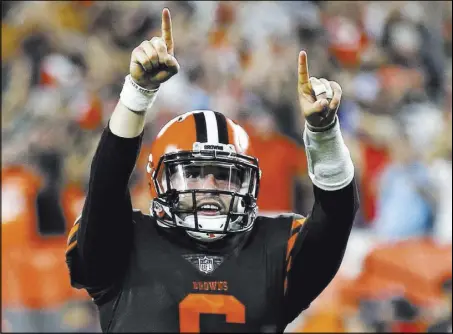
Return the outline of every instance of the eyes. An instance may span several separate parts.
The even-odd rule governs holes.
[[[238,167],[232,164],[203,165],[195,164],[180,165],[171,166],[170,169],[171,181],[184,180],[188,183],[197,182],[203,180],[210,175],[214,178],[216,182],[227,183],[232,186],[242,186],[246,172],[243,168]]]
[[[209,175],[212,175],[216,180],[221,181],[230,181],[234,183],[240,182],[241,178],[241,171],[234,167],[227,168],[209,167],[201,167],[191,166],[185,169],[184,176],[188,179],[199,179],[204,178]]]

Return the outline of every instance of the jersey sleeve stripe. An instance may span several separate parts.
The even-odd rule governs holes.
[[[75,235],[79,228],[79,223],[77,222],[71,229],[68,235],[67,244],[69,245],[71,242],[71,240]]]
[[[292,258],[291,256],[287,262],[286,268],[286,272],[289,272],[290,269],[292,264]]]
[[[71,243],[70,243],[66,249],[66,254],[70,252],[71,250],[75,248],[77,244],[77,240],[75,240]]]
[[[299,231],[301,230],[306,218],[302,218],[300,219],[294,220],[292,224],[290,233],[290,237],[288,241],[287,248],[286,257],[286,261],[288,261],[291,252],[294,246]]]
[[[290,232],[290,237],[287,244],[286,261],[286,272],[284,282],[284,293],[286,294],[288,283],[288,274],[291,268],[292,264],[292,258],[291,253],[294,247],[297,238],[299,234],[298,234],[301,230],[305,222],[306,218],[300,218],[302,219],[297,219],[292,222],[292,224]]]
[[[301,219],[297,219],[293,221],[292,226],[292,230],[296,229],[297,228],[302,227],[305,222],[306,218],[299,218]]]
[[[288,261],[290,256],[291,250],[293,249],[297,236],[297,234],[293,234],[288,241],[286,256],[286,261]]]
[[[79,220],[77,219],[75,223],[71,229],[68,235],[67,242],[66,254],[76,247],[77,243],[77,232],[79,228]]]
[[[75,234],[69,239],[68,240],[67,245],[68,245],[72,244],[76,239],[77,241],[77,234]]]

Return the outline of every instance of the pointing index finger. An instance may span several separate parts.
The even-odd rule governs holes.
[[[299,87],[303,87],[305,85],[310,84],[309,80],[309,76],[307,60],[307,55],[305,51],[301,51],[299,54],[298,69],[298,75]]]
[[[173,40],[172,31],[172,27],[170,11],[169,12],[168,8],[164,8],[163,12],[162,13],[162,37],[164,40],[166,44],[167,48],[167,52],[172,55],[174,55]]]

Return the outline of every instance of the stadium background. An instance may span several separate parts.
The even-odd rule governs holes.
[[[2,1],[2,331],[63,331],[78,332],[98,330],[95,310],[85,292],[70,288],[64,257],[67,235],[83,204],[90,162],[101,132],[118,99],[133,48],[143,40],[160,33],[160,12],[167,5],[172,13],[176,55],[182,71],[162,87],[153,112],[149,115],[142,153],[130,182],[135,207],[147,211],[148,201],[144,176],[147,148],[160,127],[176,114],[195,109],[209,108],[220,111],[244,124],[256,144],[263,174],[260,208],[264,214],[293,210],[306,214],[313,202],[301,137],[301,123],[296,87],[298,50],[307,49],[311,75],[338,81],[344,90],[339,114],[343,134],[355,163],[362,204],[340,271],[332,283],[302,316],[289,326],[288,331],[391,331],[398,332],[451,330],[452,215],[451,118],[452,3],[448,1],[428,2],[394,1],[219,2],[173,1],[140,2],[78,1],[69,2]]]

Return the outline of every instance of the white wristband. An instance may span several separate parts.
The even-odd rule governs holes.
[[[129,74],[126,76],[124,85],[120,94],[120,100],[124,106],[133,111],[140,114],[144,114],[151,106],[155,100],[157,95],[158,89],[154,90],[149,90],[144,88],[140,86],[134,82]]]
[[[349,151],[344,142],[340,131],[340,127],[338,119],[336,119],[336,124],[329,130],[322,132],[314,132],[310,130],[306,123],[304,134],[304,142],[306,149],[306,154],[308,162],[308,173],[314,185],[321,189],[328,191],[333,191],[341,189],[348,185],[352,180],[354,176],[354,166]]]

